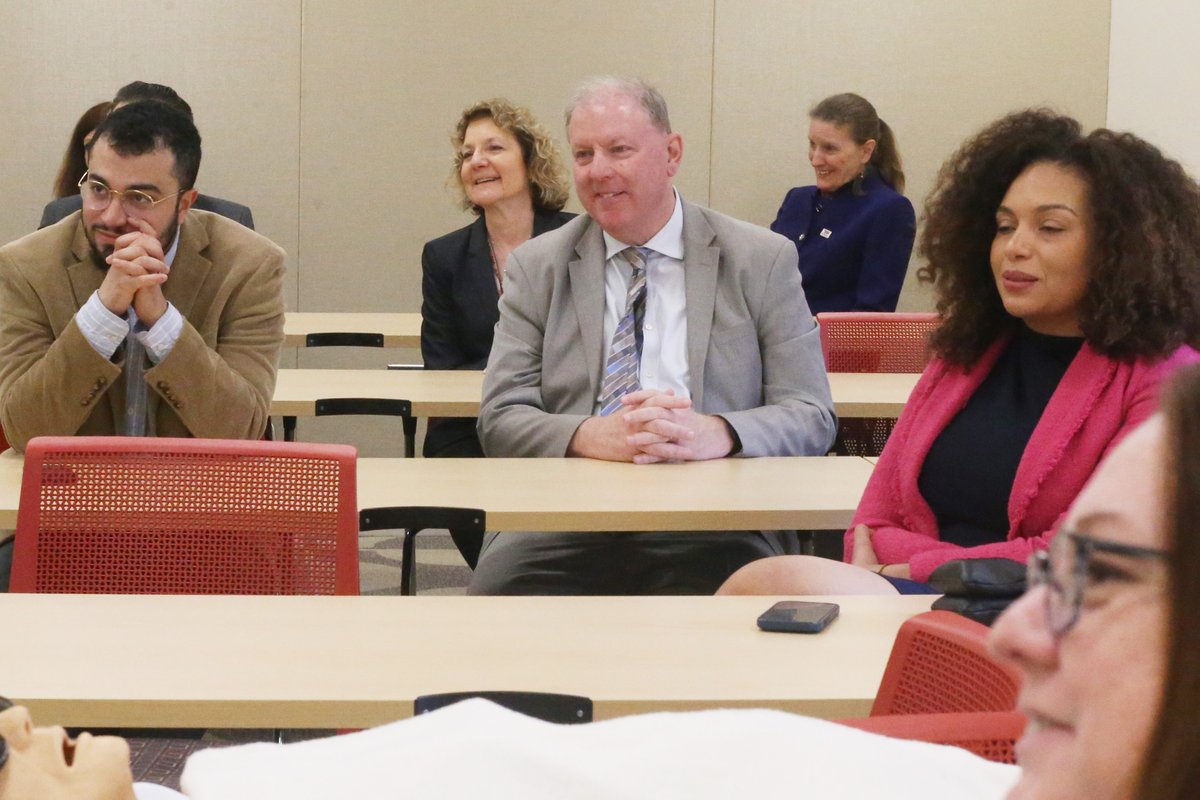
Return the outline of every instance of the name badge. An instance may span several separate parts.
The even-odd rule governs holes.
[[[823,228],[820,233],[820,236],[827,239],[831,237],[832,233],[828,228]]]

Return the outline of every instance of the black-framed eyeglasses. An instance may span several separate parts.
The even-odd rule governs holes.
[[[1076,531],[1062,530],[1055,537],[1049,549],[1033,552],[1027,563],[1027,591],[1042,586],[1046,587],[1045,608],[1047,626],[1056,639],[1062,638],[1077,622],[1087,593],[1108,579],[1131,577],[1112,566],[1102,566],[1092,559],[1094,555],[1101,554],[1146,561],[1163,562],[1168,555],[1165,550],[1138,546],[1096,538]]]
[[[77,184],[80,189],[83,206],[91,211],[102,211],[108,208],[114,197],[119,199],[122,207],[127,215],[138,216],[144,215],[157,205],[187,190],[182,189],[174,193],[158,198],[144,191],[135,189],[120,191],[111,188],[99,180],[91,178],[89,172],[85,172]]]

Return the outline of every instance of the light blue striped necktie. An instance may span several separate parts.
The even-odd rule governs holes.
[[[646,293],[645,255],[649,252],[644,248],[629,247],[619,254],[632,266],[632,277],[628,288],[625,312],[619,322],[614,334],[602,381],[600,411],[601,416],[612,414],[621,407],[620,397],[640,389],[639,373],[640,365],[639,329],[641,313]]]

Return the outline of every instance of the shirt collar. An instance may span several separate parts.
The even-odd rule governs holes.
[[[176,256],[182,231],[182,222],[177,229],[175,238],[170,246],[164,254],[164,262],[169,266],[173,266],[173,262]]]
[[[652,237],[645,243],[644,247],[676,260],[682,260],[684,255],[683,242],[683,219],[681,198],[677,190],[674,190],[675,201],[673,213],[665,225]],[[631,246],[626,243],[620,241],[613,237],[607,232],[602,232],[606,248],[606,261]]]

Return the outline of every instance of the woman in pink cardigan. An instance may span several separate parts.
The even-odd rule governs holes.
[[[1191,346],[1200,341],[1200,190],[1179,165],[1139,138],[1102,129],[1084,136],[1077,121],[1042,109],[1005,116],[968,141],[943,167],[928,202],[919,248],[928,261],[919,276],[935,285],[942,323],[930,339],[934,358],[914,390],[872,475],[845,541],[845,563],[805,556],[781,556],[751,563],[734,574],[718,593],[771,594],[901,593],[932,591],[925,583],[939,564],[961,558],[1003,557],[1021,561],[1047,545],[1065,511],[1106,452],[1156,409],[1158,385],[1178,366],[1200,359]]]

